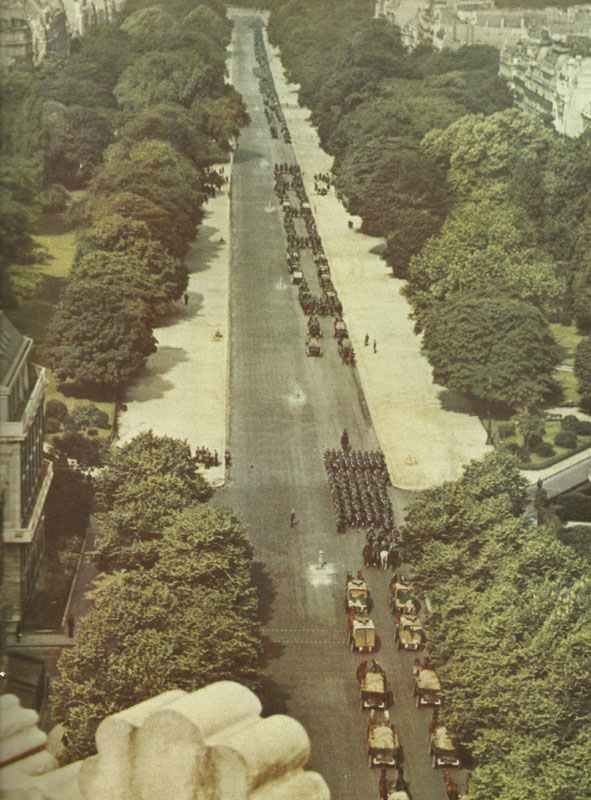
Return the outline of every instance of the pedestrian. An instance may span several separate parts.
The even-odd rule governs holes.
[[[295,509],[292,508],[290,514],[290,527],[292,528],[296,526],[297,522]]]
[[[348,433],[346,429],[343,429],[343,431],[341,437],[341,446],[344,451],[347,451],[349,448],[349,438]]]
[[[380,569],[386,570],[388,566],[388,560],[389,550],[385,548],[380,550],[379,556],[380,560]]]
[[[380,549],[379,545],[375,544],[372,547],[372,566],[376,568],[380,568]]]
[[[73,614],[69,614],[67,618],[67,622],[68,634],[69,638],[74,638],[75,621]]]
[[[388,557],[388,567],[391,569],[395,569],[397,565],[398,561],[398,552],[393,542],[389,548]]]
[[[363,548],[362,553],[364,565],[366,567],[370,567],[371,565],[372,548],[371,544],[367,543]]]
[[[188,305],[189,297],[188,293],[186,291],[184,294],[184,304],[187,305]]]
[[[364,344],[366,347],[369,346],[370,336],[366,333],[364,341]]]
[[[377,343],[375,339],[373,341],[373,350],[374,354],[377,353]]]

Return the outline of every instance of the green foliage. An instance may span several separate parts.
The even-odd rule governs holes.
[[[533,449],[539,446],[542,442],[545,431],[545,420],[543,416],[527,408],[517,415],[516,420],[516,427],[522,438],[524,448],[529,449]]]
[[[588,492],[582,491],[574,491],[560,496],[557,500],[557,513],[562,520],[571,520],[585,522],[591,522],[591,496]]]
[[[47,356],[61,388],[66,388],[70,391],[96,393],[113,393],[133,376],[157,347],[149,323],[149,311],[143,302],[121,291],[121,284],[99,283],[92,279],[70,281],[51,322],[48,337],[52,344]]]
[[[10,163],[1,162],[0,171],[0,239],[2,243],[1,259],[8,263],[16,261],[23,261],[33,248],[33,241],[30,233],[37,218],[36,196],[37,186],[34,168],[31,163],[21,160],[14,160]]]
[[[207,128],[209,121],[206,114],[196,115],[180,106],[161,104],[146,109],[132,116],[118,134],[123,141],[137,142],[146,139],[157,139],[170,142],[177,150],[192,161],[197,166],[205,166],[223,160],[224,154],[213,136],[208,133]],[[200,120],[195,117],[201,116]]]
[[[475,198],[456,207],[447,220],[439,236],[432,238],[410,264],[407,294],[413,306],[418,328],[422,328],[430,313],[441,313],[438,308],[451,302],[453,298],[466,293],[503,294],[535,305],[547,312],[558,309],[565,289],[556,275],[553,264],[543,253],[531,245],[531,233],[511,206],[489,199]]]
[[[53,434],[57,433],[61,430],[62,424],[58,419],[54,417],[48,416],[45,422],[45,431],[49,434]]]
[[[200,188],[200,175],[191,162],[167,143],[159,140],[143,140],[130,146],[120,142],[108,149],[103,168],[90,185],[94,195],[102,196],[129,193],[140,195],[142,199],[165,211],[167,215],[172,254],[181,257],[186,254],[190,242],[194,239],[200,218],[198,210],[206,196]]]
[[[434,380],[450,388],[467,394],[480,401],[500,403],[511,408],[534,407],[554,389],[553,373],[560,360],[560,352],[541,313],[531,305],[506,298],[483,297],[472,295],[455,300],[428,318],[423,343],[423,347],[433,367]]]
[[[175,687],[191,691],[217,680],[237,680],[253,688],[258,687],[262,654],[257,616],[257,598],[251,575],[252,549],[237,519],[225,511],[204,506],[189,506],[173,515],[159,542],[151,568],[130,570],[102,577],[94,594],[95,606],[82,621],[73,647],[62,654],[59,664],[59,677],[53,686],[52,697],[54,712],[64,721],[68,734],[68,757],[73,760],[94,753],[93,736],[99,721],[107,715]]]
[[[128,112],[136,112],[157,104],[176,103],[182,106],[189,107],[196,97],[220,94],[223,89],[223,72],[205,63],[196,54],[188,58],[186,52],[152,51],[137,58],[123,73],[115,89],[115,95],[120,105]]]
[[[47,180],[75,189],[84,187],[101,161],[103,152],[113,139],[111,114],[79,105],[64,105],[46,102],[44,106],[43,124],[46,128],[46,170]]]
[[[46,524],[46,539],[49,546],[55,551],[63,546],[64,540],[83,535],[87,527],[92,504],[92,486],[90,482],[79,470],[69,467],[65,458],[54,464],[54,476],[45,506]]]
[[[107,430],[110,426],[109,417],[107,413],[93,404],[85,404],[76,406],[70,415],[79,429],[85,427],[93,426]]]
[[[77,461],[80,467],[84,468],[101,466],[104,459],[104,449],[101,443],[93,440],[76,431],[70,431],[54,438],[53,444],[56,449],[63,457]]]
[[[186,443],[167,437],[157,437],[149,432],[135,437],[132,441],[112,453],[106,470],[97,481],[96,493],[98,509],[104,514],[97,546],[101,568],[110,570],[135,564],[149,565],[153,557],[154,542],[159,539],[163,529],[177,509],[208,499],[212,490],[198,472],[196,464]]]
[[[579,384],[579,388],[582,398],[582,407],[591,412],[591,337],[587,337],[579,342],[575,354],[574,372]]]
[[[61,422],[65,420],[68,415],[68,407],[61,401],[56,399],[52,399],[46,402],[45,411],[46,415],[54,418]]]
[[[426,492],[408,510],[406,537],[419,587],[428,592],[434,612],[429,622],[431,651],[445,694],[443,720],[474,760],[470,783],[470,800],[527,798],[534,785],[537,797],[549,800],[564,794],[583,800],[587,784],[576,776],[575,758],[582,758],[579,768],[587,770],[591,758],[581,749],[589,734],[591,682],[588,678],[591,664],[591,582],[588,577],[588,562],[581,558],[575,548],[560,541],[553,526],[532,526],[518,515],[525,502],[525,484],[515,465],[506,460],[500,473],[496,455],[470,465],[461,480]],[[521,500],[513,505],[505,489],[505,482],[521,483]],[[481,490],[482,482],[490,489],[484,497]]]
[[[503,439],[509,438],[515,435],[516,429],[514,424],[509,422],[510,423],[501,423],[498,427],[498,433],[500,438]]]
[[[577,436],[576,432],[572,431],[565,430],[558,433],[554,438],[554,442],[557,446],[569,449],[575,449],[577,446]]]

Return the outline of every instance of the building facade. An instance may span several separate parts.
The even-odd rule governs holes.
[[[559,43],[531,39],[526,42],[504,48],[501,52],[500,74],[506,79],[512,91],[517,105],[523,109],[546,119],[559,133],[571,137],[579,136],[591,127],[591,57],[573,56],[568,47]]]
[[[44,406],[46,382],[45,370],[33,364],[30,358],[33,341],[20,333],[0,310],[0,486],[3,513],[1,578],[2,596],[2,615],[9,628],[21,620],[40,576],[45,544],[45,526],[44,507],[53,476],[52,464],[43,458]]]
[[[0,64],[5,67],[27,64],[36,65],[48,56],[65,57],[69,54],[71,37],[85,35],[89,29],[112,20],[117,11],[123,6],[125,0],[0,0]]]

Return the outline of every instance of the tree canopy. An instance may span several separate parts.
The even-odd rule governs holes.
[[[510,455],[495,454],[468,466],[462,479],[425,492],[410,508],[406,522],[408,544],[418,586],[428,594],[432,613],[428,623],[431,654],[444,689],[445,701],[441,718],[474,760],[469,789],[470,800],[526,798],[534,785],[536,797],[551,800],[562,794],[582,800],[589,791],[589,740],[591,641],[591,602],[589,564],[575,549],[562,542],[553,526],[534,526],[520,516],[525,505],[525,483]]]
[[[426,323],[423,347],[433,367],[434,380],[454,390],[465,393],[480,401],[499,403],[512,408],[527,407],[537,404],[554,390],[553,372],[560,361],[561,354],[540,311],[529,304],[501,296],[495,297],[467,295],[448,303],[442,313],[431,314]]]
[[[68,759],[84,758],[94,752],[94,735],[99,722],[106,716],[171,689],[194,690],[217,680],[236,680],[256,689],[259,684],[262,653],[258,616],[258,600],[251,576],[252,550],[244,531],[235,517],[226,511],[205,506],[186,506],[172,515],[162,535],[151,567],[111,573],[101,576],[93,593],[94,607],[81,621],[73,647],[63,652],[59,662],[59,675],[52,687],[53,712],[62,719],[68,734]]]

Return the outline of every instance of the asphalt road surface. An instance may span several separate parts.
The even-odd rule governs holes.
[[[236,22],[232,70],[235,85],[245,99],[252,122],[242,133],[234,158],[231,194],[231,336],[229,445],[234,459],[229,481],[219,500],[236,511],[248,525],[257,563],[257,578],[264,603],[267,662],[263,700],[266,713],[286,712],[303,723],[312,741],[311,767],[319,771],[329,784],[333,800],[368,800],[378,797],[378,771],[368,769],[366,739],[367,713],[361,712],[355,671],[361,657],[349,652],[345,636],[344,587],[346,573],[360,568],[364,533],[352,531],[338,536],[322,459],[325,448],[338,447],[341,430],[347,427],[353,448],[374,449],[378,446],[355,370],[342,364],[325,319],[322,358],[308,358],[305,353],[306,325],[286,266],[284,233],[278,203],[273,190],[273,162],[296,159],[290,147],[270,137],[255,76],[253,34],[244,18]],[[387,586],[390,574],[375,569],[365,571],[376,605],[372,613],[381,644],[376,656],[386,671],[394,692],[392,715],[404,750],[405,774],[413,800],[445,800],[442,773],[430,768],[427,727],[431,716],[430,711],[416,711],[412,695],[412,654],[398,652],[394,642],[394,625],[387,608]],[[290,508],[296,508],[298,525],[290,529]],[[324,554],[325,566],[318,568],[319,550]],[[402,500],[393,495],[395,512]]]

